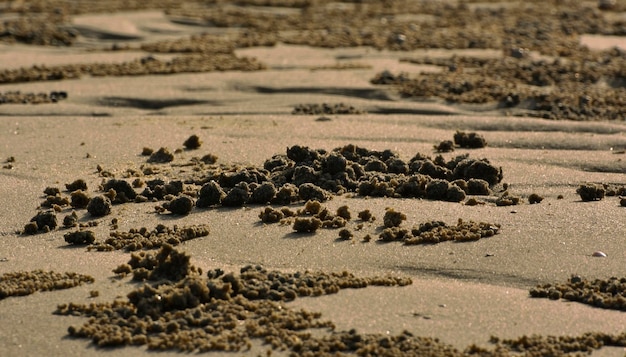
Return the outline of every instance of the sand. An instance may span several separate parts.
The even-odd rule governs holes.
[[[362,334],[396,335],[407,329],[415,336],[433,337],[461,351],[473,344],[491,349],[490,336],[511,340],[525,335],[578,336],[588,332],[624,334],[624,311],[598,308],[574,302],[531,298],[528,291],[536,285],[562,283],[575,274],[591,280],[625,276],[622,234],[626,232],[619,197],[611,196],[585,203],[575,191],[583,182],[624,186],[626,138],[623,120],[548,120],[532,116],[514,116],[494,104],[449,103],[439,98],[403,98],[396,87],[371,84],[370,80],[383,70],[417,76],[421,72],[436,73],[440,67],[406,62],[401,58],[463,56],[501,56],[501,49],[376,49],[370,46],[326,48],[279,42],[273,46],[238,48],[231,55],[255,59],[266,67],[261,70],[96,77],[85,74],[78,79],[0,84],[0,92],[45,93],[65,90],[69,98],[51,104],[0,104],[0,188],[2,225],[0,231],[0,273],[38,270],[90,274],[96,282],[64,290],[47,291],[0,300],[0,355],[100,356],[109,354],[148,355],[146,347],[97,348],[87,339],[69,338],[68,326],[81,326],[88,318],[52,314],[60,303],[102,303],[121,299],[138,286],[128,278],[114,279],[113,269],[131,259],[127,251],[98,252],[67,244],[63,235],[73,229],[61,228],[34,235],[19,234],[44,200],[43,189],[84,179],[91,197],[104,194],[98,188],[104,170],[131,183],[134,178],[124,176],[150,165],[161,172],[140,178],[174,180],[190,172],[189,160],[212,153],[223,166],[262,167],[265,161],[295,145],[328,151],[351,144],[373,150],[392,150],[407,163],[416,153],[437,157],[434,147],[457,131],[478,132],[489,144],[484,148],[462,149],[440,154],[447,160],[466,153],[502,168],[503,178],[488,196],[473,196],[485,204],[472,206],[457,202],[409,198],[363,197],[354,193],[335,195],[323,204],[332,212],[346,204],[353,216],[347,225],[354,235],[352,240],[339,240],[339,229],[320,229],[312,234],[296,234],[289,224],[262,224],[258,214],[265,205],[247,204],[242,207],[193,208],[188,215],[157,214],[154,208],[165,201],[113,204],[111,214],[93,218],[83,209],[76,209],[80,223],[98,222],[90,228],[100,242],[113,230],[126,231],[143,227],[209,224],[210,235],[184,242],[175,248],[190,255],[192,264],[205,272],[217,268],[235,272],[245,265],[260,265],[269,270],[347,272],[360,276],[396,276],[412,278],[411,286],[342,289],[338,293],[280,303],[286,308],[318,311],[340,331],[355,329]],[[236,30],[199,26],[191,16],[186,22],[150,9],[146,10],[71,15],[79,33],[72,47],[52,47],[0,42],[0,70],[85,63],[120,63],[152,55],[139,49],[142,44],[184,38],[206,31],[224,36]],[[410,228],[428,221],[483,221],[500,225],[499,234],[472,242],[406,246],[399,242],[379,243],[383,215],[388,206],[407,215],[402,227]],[[291,113],[299,104],[351,105],[363,113],[306,115]],[[616,45],[626,50],[625,37],[590,34],[583,39],[596,52]],[[145,148],[177,150],[171,163],[148,165]],[[518,206],[495,206],[506,182],[510,194],[521,198]],[[367,209],[378,219],[357,230],[357,213]],[[624,355],[624,347],[604,347],[592,355]],[[184,150],[184,141],[196,134],[203,143],[195,150]],[[268,347],[253,339],[252,350],[237,354],[265,354]],[[180,54],[153,53],[154,58],[167,62]],[[545,197],[539,204],[528,204],[528,196],[535,193]],[[113,44],[129,45],[129,50],[109,51]],[[71,208],[58,212],[59,224]],[[606,253],[605,259],[591,256],[597,250]],[[613,12],[610,18],[623,18],[624,12]],[[291,204],[293,210],[301,209],[305,202]],[[374,238],[369,243],[362,240],[367,233]]]

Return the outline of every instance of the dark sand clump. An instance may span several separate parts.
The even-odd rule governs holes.
[[[70,203],[71,207],[79,209],[86,209],[91,199],[90,195],[86,192],[82,190],[76,190],[70,194],[71,201]],[[47,196],[50,197],[58,197],[56,196]]]
[[[87,211],[94,217],[99,217],[104,216],[110,214],[112,205],[110,199],[104,196],[96,196],[91,199],[87,207]]]
[[[454,142],[450,140],[444,140],[439,143],[439,144],[434,146],[435,151],[439,153],[451,152],[454,151]]]
[[[174,155],[170,151],[168,148],[161,147],[158,151],[151,153],[147,161],[147,162],[152,163],[166,163],[170,162],[174,160]]]
[[[194,206],[194,202],[193,199],[185,195],[183,195],[173,199],[170,201],[163,204],[163,208],[169,211],[173,214],[178,215],[188,215],[191,211]]]
[[[371,222],[375,221],[376,217],[375,218],[369,209],[365,209],[367,210],[360,211],[358,214],[358,218],[366,222]]]
[[[196,203],[197,207],[203,208],[211,206],[219,205],[226,196],[226,194],[219,184],[215,180],[211,180],[211,181],[203,185],[199,193],[199,197]]]
[[[338,234],[339,235],[339,239],[344,240],[351,240],[354,236],[354,234],[348,229],[341,229]]]
[[[453,135],[454,143],[462,148],[482,148],[487,146],[487,142],[482,135],[474,132],[467,133],[462,131],[458,131]]]
[[[54,210],[47,210],[45,211],[39,211],[35,216],[31,218],[30,223],[26,224],[23,231],[23,234],[35,234],[41,232],[48,232],[55,229],[58,226],[56,214]]]
[[[521,198],[512,194],[507,190],[508,191],[505,191],[497,198],[495,202],[497,206],[511,206],[520,204],[521,200]]]
[[[62,194],[56,194],[54,195],[48,195],[45,199],[40,205],[41,208],[52,208],[56,210],[60,207],[64,207],[71,204],[70,199],[61,195]]]
[[[399,227],[403,221],[407,220],[407,216],[403,213],[396,211],[392,208],[388,208],[387,210],[386,208],[385,214],[383,218],[383,224],[386,228]]]
[[[84,231],[80,230],[78,231],[72,232],[64,234],[64,239],[67,243],[75,245],[84,245],[91,244],[95,242],[95,235],[93,231],[87,230]]]
[[[102,187],[102,191],[107,192],[114,190],[113,197],[109,197],[113,203],[126,203],[131,201],[135,199],[137,195],[135,191],[131,185],[125,180],[111,179],[106,182]]]
[[[603,199],[605,195],[605,189],[603,185],[590,183],[588,184],[581,184],[576,191],[580,196],[582,201],[598,201]]]
[[[43,191],[46,196],[54,196],[60,194],[60,190],[58,187],[48,186]]]
[[[63,226],[67,228],[74,227],[78,226],[78,216],[77,214],[73,209],[71,213],[64,216],[63,221]]]
[[[542,202],[544,198],[544,197],[539,195],[535,193],[533,193],[528,196],[528,202],[531,204],[537,204]]]
[[[188,150],[194,150],[199,148],[202,144],[202,142],[198,136],[194,134],[184,141],[183,146]]]
[[[163,200],[169,197],[176,196],[183,193],[186,193],[185,189],[185,185],[182,181],[177,179],[167,182],[161,179],[153,179],[144,182],[145,186],[144,190],[135,199],[135,201],[142,202],[146,199],[151,200]]]
[[[65,185],[67,191],[72,192],[78,190],[80,190],[87,191],[88,187],[86,181],[83,179],[78,179],[70,183]]]
[[[313,233],[322,226],[322,221],[316,217],[312,217],[308,218],[299,217],[294,220],[293,230],[299,233]]]
[[[62,289],[66,289],[81,285],[84,283],[90,283],[94,282],[94,278],[90,276],[70,272],[66,273],[58,273],[50,271],[36,270],[28,272],[18,272],[6,273],[0,276],[0,300],[13,296],[23,296],[32,294],[38,291],[49,291]]]

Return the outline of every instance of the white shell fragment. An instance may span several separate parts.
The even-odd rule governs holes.
[[[607,257],[607,255],[603,252],[600,251],[596,251],[592,253],[592,256],[595,257]]]

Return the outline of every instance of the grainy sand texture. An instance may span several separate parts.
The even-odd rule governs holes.
[[[320,356],[335,355],[405,356],[624,356],[626,345],[626,223],[626,1],[556,1],[270,0],[104,1],[0,1],[0,356],[29,356],[182,355]]]

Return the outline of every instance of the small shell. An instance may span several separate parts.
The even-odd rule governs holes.
[[[607,257],[607,255],[603,252],[600,251],[596,251],[592,253],[592,256],[595,257]]]

